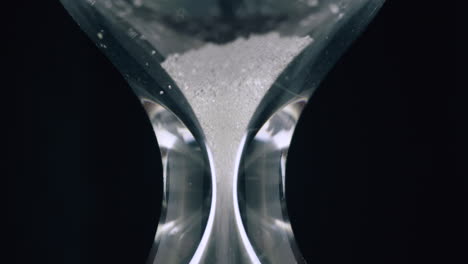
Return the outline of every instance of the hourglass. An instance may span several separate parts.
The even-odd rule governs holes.
[[[162,154],[164,185],[163,208],[152,249],[149,253],[148,263],[216,263],[231,264],[254,263],[304,263],[295,241],[287,214],[285,198],[285,163],[292,135],[302,109],[329,69],[380,8],[385,0],[84,0],[60,0],[71,15],[118,68],[140,100],[150,119]]]

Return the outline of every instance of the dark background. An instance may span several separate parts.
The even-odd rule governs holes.
[[[311,100],[304,112],[293,139],[287,169],[287,203],[295,234],[305,259],[310,263],[423,263],[436,260],[440,263],[456,263],[448,260],[457,251],[466,247],[451,241],[467,230],[451,228],[462,219],[461,210],[451,211],[456,192],[449,189],[458,185],[453,179],[462,160],[451,157],[460,142],[459,131],[463,118],[455,118],[448,111],[460,112],[455,104],[458,97],[449,89],[455,86],[455,14],[459,9],[450,1],[449,11],[443,10],[443,4],[431,4],[427,1],[389,0],[365,32],[340,60]],[[162,187],[160,156],[151,127],[141,106],[118,72],[78,27],[57,1],[8,1],[2,12],[8,20],[2,34],[2,61],[7,66],[0,100],[3,107],[2,131],[7,133],[1,147],[9,155],[1,169],[8,177],[1,177],[7,204],[2,211],[2,218],[8,220],[1,237],[6,246],[0,263],[113,263],[143,263],[152,241],[159,215]]]

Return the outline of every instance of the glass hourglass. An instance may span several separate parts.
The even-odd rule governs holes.
[[[162,154],[164,185],[163,208],[153,245],[147,263],[220,263],[228,264],[255,263],[304,263],[295,241],[287,214],[285,199],[285,166],[289,144],[302,109],[327,72],[352,41],[365,27],[385,0],[83,0],[60,0],[70,14],[118,68],[140,100],[150,119]]]

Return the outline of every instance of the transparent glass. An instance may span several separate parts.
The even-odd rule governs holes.
[[[162,154],[164,186],[163,210],[148,263],[222,263],[227,264],[258,263],[304,263],[295,241],[287,214],[285,199],[285,164],[291,138],[302,109],[327,72],[351,42],[364,28],[385,0],[105,0],[60,0],[82,28],[119,69],[141,101],[151,121]]]

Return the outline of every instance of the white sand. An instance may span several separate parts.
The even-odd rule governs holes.
[[[189,51],[181,55],[170,55],[161,65],[175,81],[185,95],[200,123],[212,154],[215,171],[217,193],[212,240],[215,241],[217,258],[222,259],[230,254],[233,245],[241,242],[235,242],[240,237],[233,237],[240,231],[236,229],[234,210],[234,191],[233,187],[236,157],[248,124],[255,110],[263,97],[279,75],[295,57],[299,53],[313,40],[308,37],[282,37],[276,32],[263,35],[254,35],[246,39],[240,38],[234,41],[223,45],[207,44],[199,49]]]
[[[235,152],[246,130],[248,123],[260,101],[279,75],[299,52],[312,41],[309,37],[301,37],[291,36],[283,37],[275,32],[262,35],[253,35],[247,39],[241,38],[223,45],[208,44],[199,49],[189,51],[181,55],[177,54],[170,55],[161,65],[176,82],[191,105],[204,131],[209,146],[215,155],[226,156],[234,147]],[[225,166],[232,167],[227,164],[221,164]],[[224,149],[229,146],[229,150]]]

